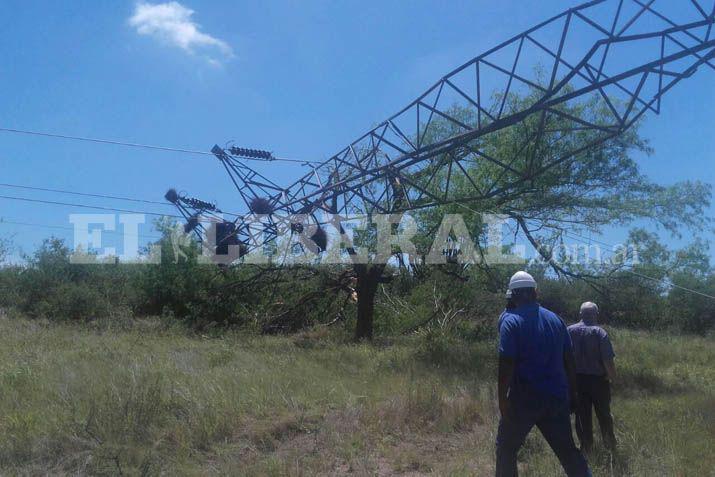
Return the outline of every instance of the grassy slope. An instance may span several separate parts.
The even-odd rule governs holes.
[[[407,475],[492,475],[495,424],[494,343],[430,342],[418,337],[382,346],[336,344],[313,334],[290,338],[226,336],[220,339],[202,339],[141,325],[127,331],[104,331],[66,326],[44,326],[36,322],[1,319],[0,324],[0,474],[75,473],[145,475],[243,474],[248,475],[390,475],[401,471]],[[660,336],[612,330],[622,372],[613,407],[623,454],[613,461],[603,453],[593,456],[595,475],[715,475],[715,342],[706,339]],[[521,456],[523,475],[559,475],[557,463],[537,432],[532,433]]]

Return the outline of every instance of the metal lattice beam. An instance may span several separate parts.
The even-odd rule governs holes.
[[[487,201],[510,195],[536,176],[574,160],[588,151],[623,134],[647,112],[660,113],[662,97],[682,80],[691,76],[700,68],[715,69],[715,0],[596,0],[570,9],[496,46],[447,74],[410,104],[363,135],[286,188],[277,185],[219,147],[212,149],[227,171],[243,200],[254,213],[270,212],[279,216],[325,211],[337,214],[362,213],[391,213],[459,202]],[[514,149],[510,154],[496,153],[488,145],[501,135],[514,136]],[[265,219],[266,234],[259,241],[271,241],[285,224]],[[267,206],[256,212],[255,201]],[[555,143],[545,144],[546,137],[557,138]],[[588,102],[588,112],[578,106]],[[577,135],[581,141],[569,140]]]

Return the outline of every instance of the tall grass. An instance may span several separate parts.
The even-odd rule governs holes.
[[[496,419],[493,342],[470,343],[446,337],[410,337],[389,343],[353,345],[325,333],[292,337],[258,337],[236,333],[208,339],[140,320],[122,330],[51,324],[35,321],[0,319],[0,475],[88,474],[97,475],[395,475],[492,475]],[[621,452],[613,457],[600,450],[591,458],[596,475],[712,475],[715,464],[715,348],[713,340],[611,330],[622,374],[615,386],[614,412]],[[529,438],[519,460],[523,475],[559,475],[558,463],[536,431]]]

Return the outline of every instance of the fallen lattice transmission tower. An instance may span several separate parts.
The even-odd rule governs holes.
[[[715,1],[693,0],[597,0],[574,7],[519,34],[449,72],[414,101],[287,186],[281,186],[247,165],[252,150],[214,146],[212,151],[228,173],[241,198],[248,217],[236,217],[216,241],[242,245],[243,253],[274,239],[280,232],[299,230],[299,225],[287,217],[301,214],[319,226],[319,214],[394,213],[448,204],[498,201],[550,169],[578,159],[586,151],[618,138],[648,112],[660,113],[663,95],[701,68],[715,69]],[[200,217],[225,223],[214,205],[171,193],[166,198],[176,205],[195,231],[202,228]],[[511,134],[518,141],[509,153],[496,153],[488,148],[490,136]],[[559,141],[558,155],[544,153],[543,140],[546,135]],[[578,105],[586,102],[602,113],[596,118],[579,112]],[[259,159],[270,160],[270,152],[254,151],[263,154]],[[254,233],[257,219],[261,225],[260,233]]]

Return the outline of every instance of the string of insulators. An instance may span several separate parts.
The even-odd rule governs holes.
[[[263,150],[258,150],[233,146],[229,148],[230,154],[234,156],[266,160],[273,160],[274,158],[271,152]]]
[[[187,205],[196,209],[213,211],[217,211],[215,204],[210,203],[199,199],[188,197],[181,197],[180,200]]]

